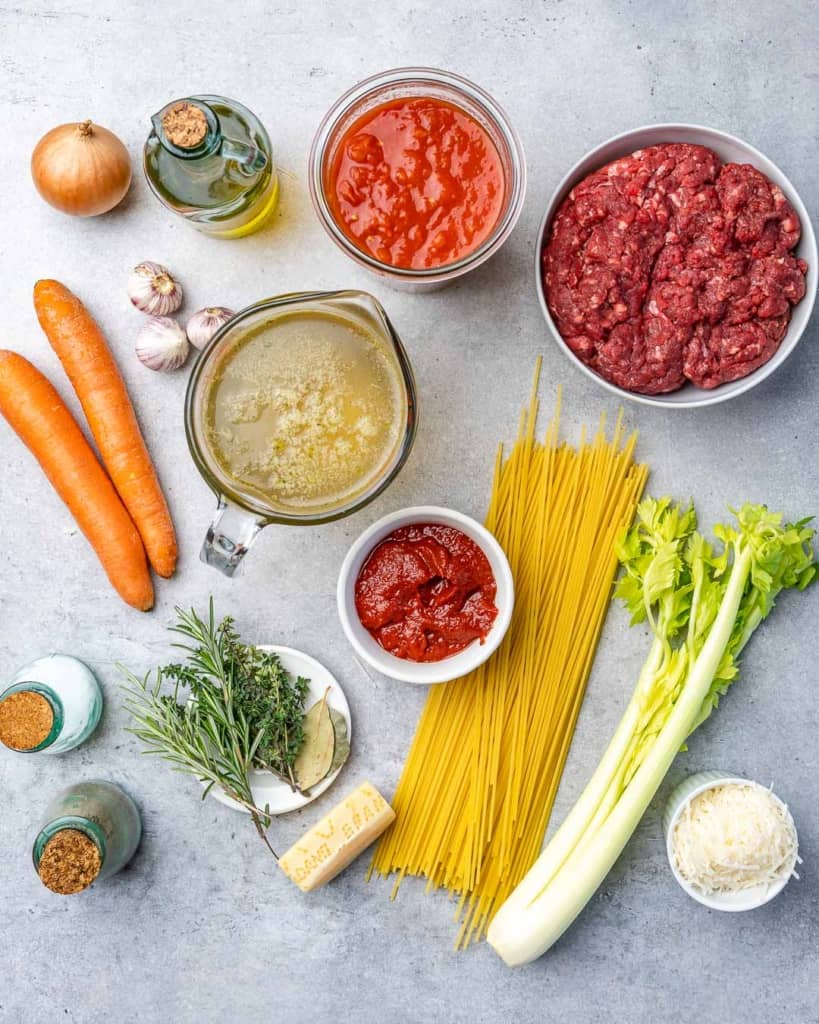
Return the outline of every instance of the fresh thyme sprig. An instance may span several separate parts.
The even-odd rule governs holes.
[[[186,612],[177,607],[178,623],[171,628],[191,642],[174,645],[187,652],[185,663],[162,667],[141,679],[120,665],[126,680],[124,705],[135,721],[130,731],[146,744],[145,752],[160,755],[178,771],[193,775],[206,784],[204,797],[215,784],[249,812],[259,834],[275,857],[265,831],[271,824],[269,809],[256,807],[247,774],[254,766],[274,771],[296,788],[293,765],[303,738],[303,704],[310,682],[300,677],[291,681],[276,655],[242,643],[229,617],[216,624],[212,598],[207,623],[193,610]]]

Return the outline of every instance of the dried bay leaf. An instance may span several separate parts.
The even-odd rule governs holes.
[[[350,753],[350,743],[346,718],[343,713],[334,708],[329,708],[335,735],[335,747],[332,762],[328,774],[334,773],[346,762]]]
[[[296,778],[300,789],[306,791],[318,783],[328,774],[333,760],[335,747],[335,732],[327,700],[328,689],[321,699],[308,710],[303,719],[304,740],[294,764]]]

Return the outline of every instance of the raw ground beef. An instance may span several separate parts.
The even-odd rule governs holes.
[[[686,144],[666,144],[643,149],[599,169],[574,188],[557,211],[543,255],[544,288],[548,304],[563,339],[581,359],[609,381],[631,391],[654,394],[678,390],[687,380],[708,389],[747,375],[770,359],[786,333],[792,307],[804,296],[807,265],[791,253],[800,236],[800,220],[780,189],[750,164],[725,164],[709,148]]]

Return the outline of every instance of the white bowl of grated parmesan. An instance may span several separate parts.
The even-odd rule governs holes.
[[[707,771],[690,776],[671,793],[663,819],[669,863],[676,880],[690,897],[711,909],[736,912],[758,908],[773,899],[796,874],[799,859],[797,833],[788,806],[769,789],[755,782],[721,772]]]

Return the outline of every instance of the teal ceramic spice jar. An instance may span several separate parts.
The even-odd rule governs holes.
[[[89,738],[99,723],[103,705],[102,691],[96,677],[84,663],[68,655],[53,654],[38,659],[20,669],[0,694],[0,741],[11,749],[26,753],[60,753],[78,746]]]
[[[53,891],[66,895],[80,892],[94,882],[104,880],[122,869],[132,858],[139,844],[142,832],[140,815],[135,803],[119,786],[106,781],[88,781],[72,785],[58,794],[47,807],[32,850],[34,866],[44,884]]]

